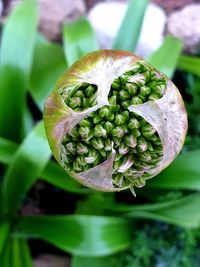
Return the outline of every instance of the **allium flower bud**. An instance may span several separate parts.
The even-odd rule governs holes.
[[[91,53],[83,57],[74,64],[62,75],[54,90],[45,102],[44,121],[48,140],[54,156],[60,164],[72,177],[89,187],[103,191],[118,191],[129,187],[134,193],[134,188],[144,186],[147,179],[154,177],[171,163],[180,151],[183,144],[187,129],[187,116],[180,93],[173,83],[163,74],[142,59],[129,52],[121,51],[113,51],[106,50]]]

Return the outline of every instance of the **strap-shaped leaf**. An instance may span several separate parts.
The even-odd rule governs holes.
[[[130,245],[132,241],[132,224],[128,219],[110,217],[75,215],[69,216],[49,216],[21,217],[19,220],[18,230],[21,234],[25,234],[36,238],[40,238],[50,243],[63,250],[79,256],[99,256],[108,255],[124,249]]]
[[[44,129],[43,122],[40,122],[30,133],[24,140],[17,150],[9,166],[4,178],[3,191],[4,208],[7,213],[15,213],[18,206],[27,191],[40,175],[48,161],[51,153],[48,144],[46,140]]]
[[[85,194],[91,192],[91,190],[82,186],[82,185],[69,176],[59,165],[51,161],[47,164],[47,165],[45,169],[43,171],[41,175],[42,179],[51,184],[61,189],[72,193],[76,193]]]
[[[4,220],[0,222],[0,256],[2,252],[5,248],[5,244],[8,238],[10,227],[10,222],[6,220]]]
[[[10,261],[10,266],[15,267],[20,267],[24,266],[29,267],[33,267],[31,256],[27,242],[25,239],[13,238],[12,243],[12,247]]]
[[[82,56],[88,53],[99,49],[99,46],[96,39],[94,32],[86,18],[83,17],[72,23],[68,23],[64,25],[63,33],[64,49],[65,54],[68,65],[72,64]]]
[[[9,18],[3,30],[0,55],[0,105],[1,109],[0,116],[0,135],[15,141],[20,141],[23,135],[25,128],[23,115],[24,116],[26,101],[26,88],[31,68],[33,55],[35,36],[36,36],[37,20],[37,7],[34,0],[25,1],[16,7]]]
[[[183,45],[180,39],[177,38],[172,36],[167,36],[162,46],[149,57],[148,61],[169,77],[172,77],[175,71],[178,61],[180,55],[182,50]]]
[[[127,50],[134,51],[137,45],[138,40],[140,35],[141,27],[142,29],[143,20],[147,5],[148,5],[149,1],[150,0],[130,0],[129,3],[128,8],[122,23],[115,39],[113,45],[113,49]]]
[[[199,57],[195,57],[182,55],[179,59],[178,64],[178,69],[188,72],[189,72],[198,76],[200,76],[200,59]]]
[[[200,160],[200,150],[194,150],[180,155],[170,166],[161,173],[154,179],[148,181],[147,186],[154,188],[173,189],[200,190],[200,166],[199,168]]]
[[[49,161],[40,175],[41,178],[47,182],[63,190],[73,193],[78,193],[83,194],[91,192],[91,190],[84,187],[73,179],[56,163],[52,161]],[[6,139],[0,137],[0,162],[4,164],[9,164],[12,160],[16,151],[17,151],[18,145],[15,143]]]
[[[33,267],[31,256],[27,242],[25,239],[23,239],[15,237],[10,237],[3,252],[0,256],[0,262],[2,267]]]
[[[60,75],[67,67],[66,60],[65,62],[64,52],[61,46],[59,45],[48,42],[44,37],[38,35],[35,50],[32,70],[30,80],[30,92],[34,100],[42,112],[43,108],[44,102],[46,98],[51,92],[56,81]]]
[[[100,257],[84,257],[76,256],[72,257],[72,266],[70,267],[88,267],[92,266],[99,267],[124,267],[120,261],[120,256],[118,255],[112,255],[114,256]]]
[[[0,162],[5,164],[9,164],[12,159],[14,154],[18,147],[18,144],[9,140],[5,139],[1,137],[0,138]]]
[[[180,226],[190,228],[199,227],[200,223],[200,212],[199,207],[200,197],[200,193],[196,193],[178,200],[171,205],[167,207],[158,209],[153,209],[149,211],[145,211],[141,209],[141,210],[131,212],[126,214],[126,216],[133,218],[143,218],[163,221],[164,222],[169,223]]]

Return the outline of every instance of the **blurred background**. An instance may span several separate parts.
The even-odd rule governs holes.
[[[0,0],[0,38],[1,42],[0,53],[0,216],[0,266],[5,267],[102,267],[180,267],[200,266],[200,132],[200,0],[129,0],[110,1],[92,0],[23,0]],[[86,53],[100,49],[116,49],[129,50],[144,58],[171,78],[182,94],[188,114],[189,128],[183,151],[167,169],[147,183],[145,187],[136,191],[136,198],[128,191],[117,193],[103,193],[82,187],[64,172],[53,159],[47,143],[42,121],[44,101],[53,88],[58,77],[76,60]]]

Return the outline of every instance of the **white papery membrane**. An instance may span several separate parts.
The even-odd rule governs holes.
[[[66,117],[63,118],[60,126],[63,130],[58,140],[54,139],[54,143],[57,142],[57,148],[59,148],[60,160],[61,165],[65,168],[64,160],[66,156],[62,147],[62,140],[64,136],[72,130],[74,126],[91,113],[106,105],[109,105],[108,96],[111,86],[114,80],[126,72],[132,70],[137,62],[139,62],[145,65],[144,61],[130,53],[125,54],[121,57],[109,55],[109,51],[107,57],[105,56],[95,58],[94,52],[88,55],[92,55],[92,59],[85,57],[86,70],[82,70],[77,62],[76,71],[71,72],[72,78],[67,81],[66,85],[62,85],[61,90],[65,95],[66,93],[78,84],[87,83],[97,85],[98,89],[97,94],[97,105],[81,112],[76,112],[67,107]],[[167,83],[167,87],[163,97],[155,101],[149,101],[143,104],[137,105],[132,105],[127,109],[131,112],[134,112],[142,117],[155,128],[161,140],[163,147],[163,156],[161,160],[151,172],[151,174],[147,179],[154,176],[170,164],[177,155],[181,149],[187,129],[187,117],[181,96],[174,84],[166,77]],[[86,171],[78,173],[66,171],[73,177],[86,186],[102,191],[118,191],[126,188],[117,188],[113,184],[112,179],[113,167],[113,163],[115,155],[115,150],[113,149],[109,158],[100,164]],[[64,109],[66,109],[66,105],[63,100],[61,100]],[[139,170],[138,177],[144,172]],[[84,58],[80,61],[80,65],[83,64]],[[46,128],[47,134],[48,136],[48,131]]]

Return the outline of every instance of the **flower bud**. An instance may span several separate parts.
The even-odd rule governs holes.
[[[170,164],[181,150],[187,130],[187,116],[181,96],[174,84],[164,75],[142,59],[129,52],[123,51],[112,51],[106,50],[91,53],[82,58],[72,65],[63,75],[57,83],[53,93],[46,99],[44,114],[44,122],[48,140],[54,156],[67,173],[86,186],[103,191],[117,191],[129,188],[135,194],[134,188],[139,188],[145,185],[146,181],[155,176]]]

